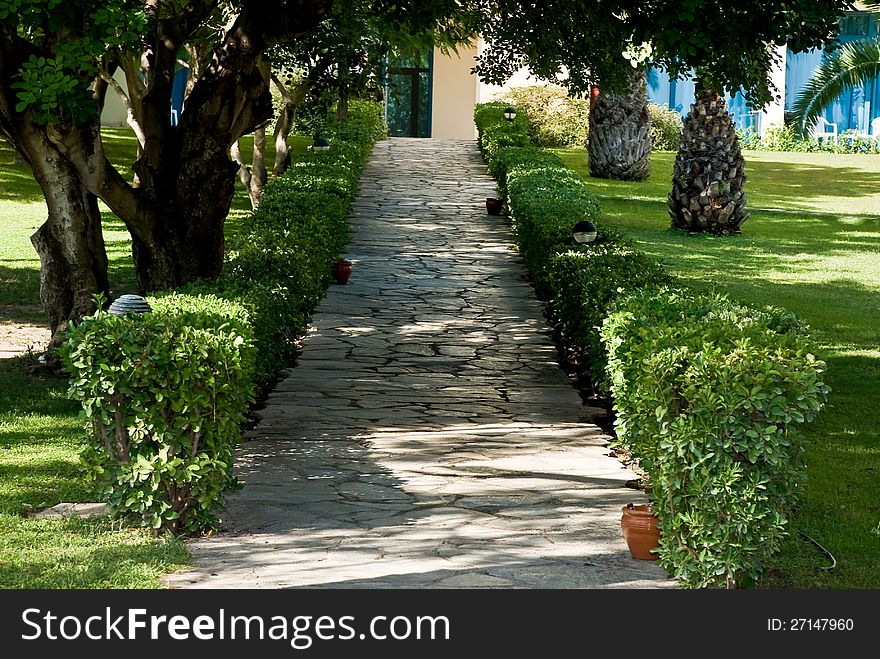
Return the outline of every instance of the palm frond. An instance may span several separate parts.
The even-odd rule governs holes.
[[[799,127],[804,130],[819,118],[826,107],[851,88],[868,83],[880,74],[880,38],[844,44],[818,67],[798,95],[793,110],[793,115]]]

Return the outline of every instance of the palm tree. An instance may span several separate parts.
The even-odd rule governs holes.
[[[616,95],[599,93],[590,106],[588,147],[590,175],[597,178],[609,178],[623,180],[642,180],[648,177],[650,172],[649,156],[651,151],[650,120],[647,104],[646,77],[644,68],[638,68],[633,72],[630,90],[627,94]]]
[[[668,197],[668,205],[673,227],[687,230],[692,233],[708,232],[720,234],[737,234],[749,215],[746,205],[744,161],[733,121],[720,94],[709,87],[702,87],[684,122],[681,143],[674,165],[672,190]]]
[[[793,117],[802,132],[806,132],[823,113],[826,107],[833,102],[850,88],[864,85],[880,75],[880,39],[849,42],[843,45],[823,61],[798,95],[793,110]]]

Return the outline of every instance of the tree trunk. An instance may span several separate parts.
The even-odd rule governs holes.
[[[41,260],[40,283],[40,295],[53,337],[51,346],[59,344],[59,336],[66,328],[69,321],[77,322],[95,311],[92,295],[99,293],[109,296],[108,264],[101,226],[101,217],[96,197],[88,192],[82,184],[76,171],[52,146],[47,137],[31,129],[20,144],[26,148],[29,162],[46,200],[48,211],[47,219],[30,238]]]
[[[687,230],[693,233],[708,232],[720,234],[741,233],[741,225],[749,216],[745,191],[745,166],[734,125],[722,97],[714,91],[706,90],[699,94],[684,123],[681,145],[674,164],[673,186],[668,198],[668,205],[673,227]]]
[[[275,74],[270,77],[284,100],[284,105],[274,128],[273,136],[276,152],[272,175],[278,176],[284,173],[290,165],[291,159],[290,149],[287,139],[293,127],[297,109],[305,99],[314,84],[310,78],[306,77],[298,84],[292,93],[287,88]]]
[[[248,194],[252,209],[256,209],[260,203],[267,179],[267,173],[264,156],[265,146],[265,128],[259,128],[254,134],[252,165],[245,163],[240,147],[240,140],[236,140],[230,150],[232,158],[239,165],[238,176]]]
[[[588,146],[590,175],[597,178],[610,178],[622,180],[643,180],[649,176],[651,143],[650,134],[650,118],[647,107],[646,77],[644,69],[636,69],[633,74],[630,92],[624,95],[615,95],[600,93],[591,96]]]

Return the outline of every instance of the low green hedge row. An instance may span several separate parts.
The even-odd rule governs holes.
[[[260,205],[228,245],[223,274],[215,281],[195,281],[175,291],[149,297],[153,313],[119,317],[101,311],[71,330],[61,354],[70,376],[69,396],[81,402],[90,441],[82,457],[90,477],[97,482],[115,512],[146,526],[191,534],[215,526],[224,491],[233,485],[232,458],[249,405],[294,355],[295,342],[330,281],[330,266],[347,242],[349,208],[358,188],[358,180],[372,144],[385,134],[383,114],[379,104],[352,101],[345,124],[328,123],[321,131],[332,143],[329,153],[308,152],[283,176],[268,183]]]
[[[519,250],[532,275],[539,294],[549,297],[549,269],[552,265],[552,257],[562,250],[577,247],[572,236],[574,225],[581,220],[592,220],[598,227],[601,210],[597,200],[588,190],[582,178],[575,172],[563,167],[521,167],[511,170],[507,178],[507,205],[515,231]],[[608,240],[608,233],[603,229],[595,242],[601,244]]]
[[[508,206],[522,255],[536,283],[537,292],[548,298],[566,347],[589,368],[595,385],[610,390],[616,415],[617,446],[639,463],[663,532],[659,554],[661,563],[687,587],[732,587],[756,580],[787,530],[789,512],[803,486],[802,445],[797,425],[811,421],[824,404],[829,389],[820,380],[825,365],[816,359],[804,327],[792,315],[776,309],[759,310],[734,303],[723,296],[669,287],[674,279],[659,265],[601,224],[598,207],[580,178],[547,162],[530,147],[483,149],[490,171],[505,178]],[[572,246],[570,235],[574,223],[587,217],[597,224],[600,236],[593,244]]]
[[[547,268],[551,296],[550,303],[558,322],[561,338],[567,349],[573,353],[574,360],[588,368],[594,387],[602,391],[609,390],[606,374],[607,361],[605,349],[600,339],[599,330],[614,301],[621,296],[656,284],[669,283],[672,276],[659,264],[623,241],[611,239],[586,249],[570,250],[553,255]]]
[[[811,421],[825,403],[829,388],[820,380],[825,365],[814,357],[814,350],[794,316],[777,309],[760,310],[740,305],[723,296],[671,288],[652,288],[620,299],[600,330],[607,349],[618,444],[639,462],[648,475],[649,493],[661,527],[660,563],[689,587],[736,587],[758,579],[768,558],[776,551],[788,528],[788,515],[805,480],[799,424]]]

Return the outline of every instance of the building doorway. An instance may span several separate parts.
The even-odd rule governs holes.
[[[431,137],[431,109],[433,56],[433,49],[427,49],[414,56],[401,57],[389,62],[386,71],[386,118],[389,130],[389,135],[399,137]]]

